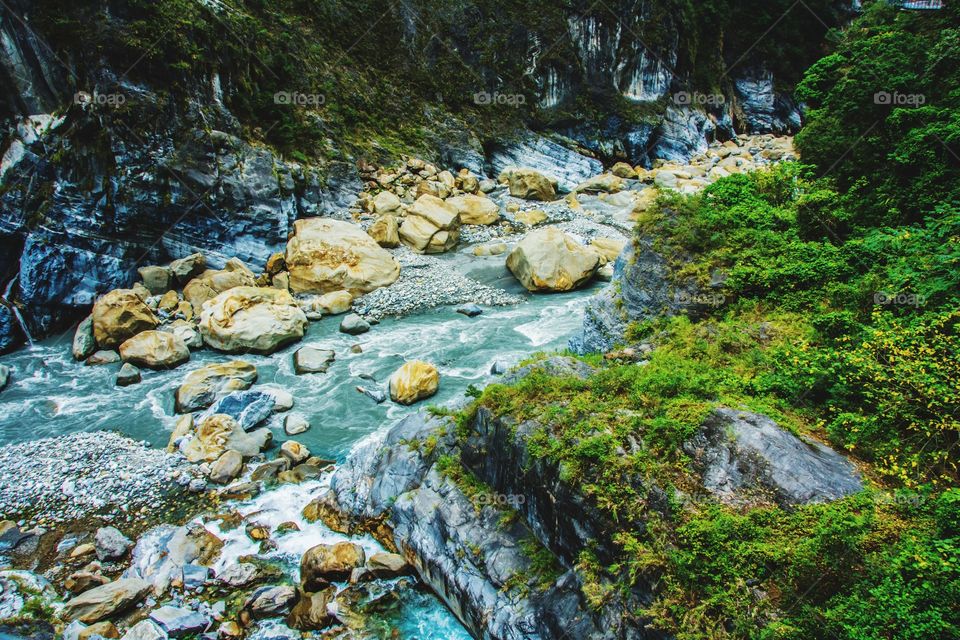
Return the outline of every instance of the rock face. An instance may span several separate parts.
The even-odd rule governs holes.
[[[209,406],[216,400],[232,392],[247,389],[256,381],[258,375],[255,367],[243,360],[206,365],[189,374],[175,393],[175,409],[177,413],[189,413]]]
[[[456,210],[438,197],[431,195],[421,195],[409,209],[399,231],[401,241],[412,249],[421,253],[443,253],[455,247],[459,240],[460,217]]]
[[[599,161],[579,154],[557,143],[542,136],[532,135],[518,143],[498,145],[491,150],[490,163],[493,175],[498,175],[510,167],[527,167],[536,171],[555,177],[559,188],[567,192],[585,180],[602,172],[603,168]]]
[[[410,361],[401,366],[391,377],[389,383],[390,394],[392,399],[401,404],[409,405],[433,395],[437,392],[439,385],[439,372],[432,364],[421,361]]]
[[[834,500],[862,490],[862,482],[854,466],[844,457],[820,443],[804,441],[778,426],[774,421],[763,415],[719,408],[710,415],[697,435],[683,446],[692,455],[701,472],[705,488],[726,502],[741,504],[757,501],[772,501],[784,507]]]
[[[509,255],[506,264],[515,277],[530,291],[568,291],[576,288],[589,281],[600,266],[601,256],[595,250],[584,246],[554,227],[547,227],[532,232],[523,238]]]
[[[613,281],[589,301],[585,310],[584,323],[579,333],[570,339],[569,346],[575,353],[606,352],[624,341],[627,326],[630,322],[646,320],[661,315],[673,315],[683,311],[695,317],[703,308],[700,304],[704,301],[694,284],[680,285],[671,282],[669,264],[665,257],[655,250],[652,238],[640,238],[634,243],[628,244],[615,263]]]
[[[153,330],[139,333],[121,344],[119,350],[121,358],[124,362],[138,366],[154,369],[172,369],[190,360],[190,351],[181,338],[171,333]]]
[[[297,293],[326,293],[345,289],[354,294],[366,293],[391,284],[399,277],[400,267],[396,260],[359,227],[350,223],[324,218],[311,218],[297,221],[294,226],[295,232],[288,242],[285,258],[290,275],[290,288]]]
[[[268,354],[302,338],[307,325],[306,317],[289,292],[277,289],[249,287],[236,287],[218,295],[206,305],[201,315],[199,327],[205,343],[213,348],[230,353],[245,352]]]
[[[72,354],[75,360],[84,360],[95,352],[97,347],[93,332],[93,320],[91,315],[80,322],[75,332],[72,347]]]
[[[436,459],[452,451],[451,424],[420,412],[403,419],[388,430],[364,442],[332,476],[330,493],[320,498],[317,503],[331,505],[339,520],[324,521],[336,528],[367,530],[375,523],[382,523],[374,532],[385,544],[395,546],[419,575],[439,595],[475,637],[504,638],[595,638],[644,637],[619,635],[630,616],[604,618],[593,612],[583,599],[576,575],[570,570],[545,590],[534,584],[520,596],[504,586],[515,575],[529,575],[531,560],[523,553],[521,541],[530,540],[533,533],[520,520],[504,527],[501,511],[489,506],[477,509],[448,476],[436,470]],[[410,447],[408,443],[432,437],[437,444],[428,456],[426,448]]]
[[[129,608],[141,600],[150,590],[152,585],[147,581],[136,578],[124,578],[87,591],[65,603],[63,610],[63,615],[66,619],[75,620],[90,624],[97,622]]]
[[[128,339],[143,331],[155,329],[159,322],[153,312],[133,290],[125,289],[116,289],[99,298],[94,305],[92,316],[93,330],[94,337],[100,348],[115,348]]]

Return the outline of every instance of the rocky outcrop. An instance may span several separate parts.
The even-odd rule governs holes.
[[[399,277],[400,268],[396,260],[359,227],[350,223],[324,218],[314,218],[296,221],[294,232],[287,245],[285,259],[290,275],[290,289],[297,293],[315,293],[322,294],[342,290],[355,294],[366,293],[391,284]]]
[[[308,323],[305,315],[288,291],[278,289],[249,287],[244,286],[231,289],[219,295],[208,303],[201,314],[199,327],[205,343],[215,349],[231,353],[270,353],[302,338]]]
[[[601,255],[594,249],[581,244],[555,227],[547,227],[529,233],[521,240],[507,258],[506,265],[523,286],[530,291],[544,291],[548,292],[569,291],[578,287],[589,281],[601,264]]]
[[[682,311],[694,313],[703,306],[697,303],[710,301],[698,296],[694,286],[680,287],[671,282],[669,261],[655,249],[653,239],[645,237],[628,244],[615,263],[613,281],[587,303],[584,314],[584,323],[579,333],[570,339],[569,346],[575,353],[606,352],[624,341],[627,326],[630,322],[647,320],[662,315],[673,315]]]
[[[835,500],[863,490],[863,483],[854,466],[845,458],[825,445],[800,438],[783,429],[767,416],[725,408],[717,408],[708,418],[698,433],[684,445],[699,470],[705,488],[725,502],[742,505],[757,502],[771,502],[786,507]]]
[[[545,137],[537,135],[531,135],[515,143],[493,145],[489,153],[489,173],[497,176],[510,167],[525,167],[542,173],[556,180],[559,190],[569,191],[585,180],[602,172],[602,164],[597,160],[589,158]]]

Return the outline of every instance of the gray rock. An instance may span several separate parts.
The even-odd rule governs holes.
[[[94,542],[97,556],[100,561],[117,560],[125,556],[127,552],[133,544],[131,540],[122,534],[119,530],[114,527],[104,527],[97,530],[94,538]]]
[[[308,420],[302,416],[295,414],[285,416],[284,423],[284,430],[287,435],[292,436],[303,433],[310,429],[310,424]]]
[[[357,335],[365,333],[370,330],[370,324],[357,314],[351,313],[344,317],[340,325],[340,331],[350,335]]]
[[[258,391],[239,391],[230,394],[214,402],[197,420],[198,425],[209,416],[216,414],[227,414],[236,420],[244,430],[249,431],[272,415],[275,402],[271,394]]]
[[[526,365],[504,375],[500,383],[505,384],[512,384],[527,376],[534,371],[540,371],[552,376],[570,376],[582,379],[589,377],[594,371],[593,367],[575,358],[567,356],[553,356],[548,358]]]
[[[763,133],[788,134],[799,130],[802,125],[801,110],[792,97],[776,92],[773,74],[762,69],[753,68],[747,71],[741,76],[734,79],[734,88],[738,99],[737,103],[743,122],[744,128],[751,133]]]
[[[185,588],[190,589],[195,589],[204,585],[210,577],[210,569],[204,566],[196,564],[185,564],[182,570],[182,581]]]
[[[725,501],[738,504],[771,499],[783,507],[835,500],[862,490],[863,484],[854,466],[843,456],[822,444],[803,440],[783,429],[767,416],[720,407],[710,415],[697,435],[684,445],[684,449],[693,456],[702,476],[705,488]]]
[[[253,618],[277,617],[287,614],[290,610],[297,598],[297,591],[292,586],[265,586],[254,591],[244,604],[244,609],[248,610]]]
[[[468,317],[475,317],[483,313],[483,309],[479,305],[473,304],[465,304],[467,305],[462,305],[456,309],[457,313],[464,315]]]
[[[143,599],[153,586],[149,582],[136,578],[122,578],[99,587],[91,589],[68,601],[64,605],[62,614],[65,619],[72,620],[77,619],[86,623],[93,623],[110,617],[115,614],[126,610]]]
[[[165,640],[169,637],[160,626],[150,619],[146,619],[139,622],[133,626],[122,636],[121,640]]]
[[[491,365],[490,372],[493,375],[502,375],[506,373],[509,369],[509,365],[503,361],[497,360]]]
[[[72,345],[72,354],[75,360],[84,360],[95,352],[97,347],[93,332],[92,316],[87,316],[78,326],[74,334]]]
[[[0,365],[0,390],[3,390],[7,385],[9,383],[11,372],[10,368],[6,365]]]
[[[297,374],[314,373],[325,373],[328,369],[330,365],[335,359],[335,351],[323,349],[318,349],[314,347],[306,346],[297,350],[294,354],[294,369]]]
[[[582,155],[565,147],[560,144],[542,136],[531,134],[519,142],[499,145],[491,150],[490,161],[494,176],[498,176],[503,170],[511,166],[530,168],[557,179],[558,186],[563,191],[570,191],[578,184],[603,172],[603,166],[599,161]]]
[[[183,636],[205,631],[210,623],[207,617],[195,611],[171,606],[163,606],[151,612],[149,617],[161,627],[170,638],[178,638]]]
[[[141,372],[137,367],[129,363],[124,363],[117,375],[116,380],[116,385],[122,387],[129,386],[141,382]]]

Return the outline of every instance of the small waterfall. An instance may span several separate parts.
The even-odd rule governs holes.
[[[11,279],[4,291],[2,298],[9,303],[9,307],[12,311],[30,347],[34,345],[34,341],[25,321],[18,307],[10,301],[10,296],[14,285],[18,279],[19,274]]]

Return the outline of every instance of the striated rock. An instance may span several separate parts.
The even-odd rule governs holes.
[[[295,352],[293,358],[294,370],[298,375],[308,373],[325,373],[329,368],[335,359],[335,352],[331,350],[319,349],[314,347],[306,346],[299,349]]]
[[[548,227],[531,232],[523,238],[509,255],[506,262],[508,268],[524,287],[531,291],[569,291],[578,287],[590,280],[600,265],[601,257],[595,250],[584,246],[554,227]]]
[[[603,168],[600,162],[571,150],[545,137],[537,135],[531,135],[521,141],[497,145],[490,149],[489,159],[494,175],[499,175],[510,167],[524,166],[556,178],[557,186],[564,191],[569,191],[581,182],[602,172]]]
[[[386,248],[397,248],[400,244],[399,226],[396,216],[387,214],[389,215],[383,215],[375,221],[368,230],[368,234],[376,241],[379,246]]]
[[[550,202],[557,198],[556,181],[551,179],[535,170],[526,168],[511,168],[500,174],[500,180],[507,182],[511,196],[524,199]]]
[[[158,595],[163,594],[173,582],[182,580],[184,568],[190,565],[210,566],[220,555],[224,543],[201,525],[176,526],[165,524],[156,527],[141,535],[133,551],[130,567],[124,576],[130,578],[141,578],[153,585],[154,593]]]
[[[309,549],[302,557],[300,566],[301,586],[306,592],[314,592],[326,587],[328,580],[340,580],[349,578],[353,569],[363,566],[366,560],[365,553],[362,547],[352,542],[340,542],[333,544],[319,544]]]
[[[793,506],[835,500],[862,490],[863,484],[855,468],[846,458],[822,444],[803,440],[783,429],[767,416],[718,407],[708,418],[701,429],[683,448],[691,455],[700,471],[705,488],[723,500],[735,504],[773,501],[782,506]]]
[[[248,389],[256,380],[258,375],[255,366],[240,360],[206,365],[190,373],[177,390],[175,396],[175,409],[177,413],[187,413],[207,407],[216,400],[234,391]]]
[[[236,420],[244,430],[249,431],[270,417],[274,410],[275,404],[274,396],[270,393],[254,390],[250,391],[239,391],[231,393],[217,400],[197,418],[201,421],[215,414],[225,414]]]
[[[500,220],[500,212],[498,204],[489,198],[481,196],[467,194],[446,199],[446,204],[457,212],[460,217],[461,224],[478,225],[492,225]]]
[[[94,541],[97,558],[101,561],[116,560],[124,557],[129,549],[133,544],[130,539],[125,536],[117,529],[113,527],[104,527],[97,530]]]
[[[70,620],[79,620],[85,623],[94,623],[126,610],[141,600],[151,590],[151,584],[144,580],[136,578],[122,578],[115,581],[90,590],[66,602],[63,608],[63,618]]]
[[[220,457],[227,450],[235,450],[245,457],[253,457],[267,447],[273,436],[269,429],[261,429],[248,433],[230,416],[222,414],[214,414],[203,420],[196,428],[195,433],[180,449],[190,462],[213,461]]]
[[[141,367],[156,369],[172,369],[190,360],[190,352],[186,345],[179,337],[171,333],[153,330],[149,330],[137,334],[121,344],[119,349],[121,359],[125,362]]]
[[[96,341],[93,332],[93,320],[92,316],[87,316],[78,326],[75,332],[72,344],[72,354],[75,360],[84,360],[95,352],[97,348]]]
[[[439,385],[439,373],[434,365],[421,361],[410,361],[401,366],[391,377],[389,381],[390,395],[394,402],[409,405],[433,395],[437,392]]]
[[[153,312],[132,289],[116,289],[100,297],[95,303],[92,314],[93,334],[97,344],[102,349],[112,349],[141,332],[155,329],[159,322]]]
[[[408,210],[399,231],[401,241],[415,251],[428,254],[445,252],[455,247],[459,240],[460,217],[454,208],[435,196],[422,194]]]
[[[303,312],[296,304],[289,292],[276,289],[242,286],[228,290],[216,296],[205,306],[201,314],[199,327],[205,343],[213,348],[227,352],[248,352],[268,354],[302,338],[308,322]]]
[[[120,387],[125,387],[140,383],[142,378],[140,370],[129,362],[125,362],[122,366],[116,377],[116,385]]]
[[[243,467],[243,457],[239,452],[232,450],[225,451],[211,466],[209,477],[212,482],[219,484],[227,484],[240,475]]]
[[[318,218],[296,220],[294,234],[288,242],[285,257],[289,272],[291,290],[298,293],[326,293],[345,289],[353,294],[366,293],[391,284],[399,277],[400,267],[396,260],[357,225],[332,219]]]

